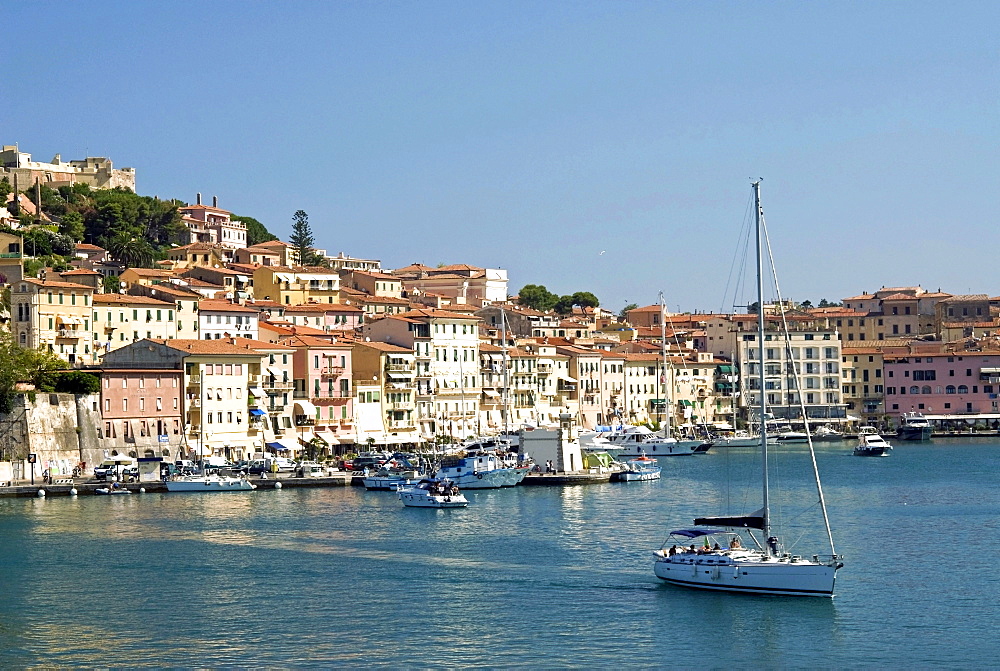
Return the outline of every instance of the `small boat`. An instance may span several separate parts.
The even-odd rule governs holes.
[[[854,456],[877,457],[889,456],[892,449],[891,445],[878,433],[874,426],[864,426],[859,429],[858,443],[854,449]]]
[[[759,447],[761,439],[759,434],[753,434],[743,430],[735,431],[731,436],[722,437],[715,439],[712,443],[714,447]],[[768,445],[777,446],[777,439],[773,436],[767,436]]]
[[[208,474],[204,475],[193,475],[176,477],[165,482],[166,487],[168,492],[199,492],[203,493],[248,491],[255,490],[256,486],[244,477],[227,476],[216,474]]]
[[[409,507],[442,508],[455,508],[468,506],[469,502],[459,491],[457,487],[451,481],[425,478],[420,480],[417,484],[408,486],[402,485],[398,486],[398,496],[403,505]]]
[[[370,475],[366,475],[363,480],[365,488],[370,491],[397,491],[400,486],[404,486],[415,485],[420,482],[421,476],[419,472],[415,470],[402,470],[386,468],[382,467],[377,473]]]
[[[121,494],[129,495],[133,493],[131,491],[124,487],[117,486],[117,482],[115,484],[109,487],[99,488],[95,490],[95,494],[106,495],[123,495]]]
[[[830,427],[824,425],[816,428],[811,434],[814,442],[829,442],[844,440],[844,434]]]
[[[659,479],[661,475],[661,468],[653,458],[644,455],[637,458],[628,460],[625,464],[625,468],[612,474],[612,479],[616,481],[622,481],[626,482],[637,481],[645,481]]]
[[[925,441],[931,439],[933,431],[930,423],[923,414],[915,413],[907,413],[901,416],[901,423],[896,432],[896,438],[899,440],[914,441]]]

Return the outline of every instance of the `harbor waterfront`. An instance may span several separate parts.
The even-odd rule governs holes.
[[[990,666],[995,656],[995,604],[1000,596],[1000,582],[992,563],[948,561],[965,553],[992,558],[1000,549],[997,527],[1000,503],[994,476],[1000,469],[1000,441],[936,439],[927,443],[900,444],[889,459],[855,459],[850,440],[816,447],[839,553],[846,557],[833,600],[715,594],[668,586],[652,575],[652,553],[671,530],[689,526],[694,516],[721,502],[720,483],[729,475],[757,467],[753,448],[726,448],[695,457],[661,458],[662,479],[647,482],[469,490],[470,506],[457,510],[405,509],[393,493],[343,487],[263,489],[217,497],[152,493],[122,497],[9,498],[0,500],[0,560],[3,566],[0,639],[4,667],[53,666],[259,667],[264,666],[467,667],[588,667],[870,666]],[[814,485],[798,471],[808,455],[805,445],[787,445],[770,455],[783,489],[805,494]]]

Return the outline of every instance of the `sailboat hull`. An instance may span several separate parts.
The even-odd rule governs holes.
[[[654,572],[657,577],[671,584],[698,589],[755,594],[798,596],[833,597],[837,565],[801,560],[759,558],[745,561],[710,555],[685,555],[665,556],[662,551],[655,552]]]

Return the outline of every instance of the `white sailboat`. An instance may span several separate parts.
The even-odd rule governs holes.
[[[762,507],[749,515],[695,518],[696,528],[675,530],[659,550],[654,551],[654,574],[670,584],[706,590],[760,594],[829,597],[833,595],[837,570],[844,565],[835,550],[814,453],[809,445],[818,496],[830,548],[829,554],[804,557],[787,552],[772,528],[768,474],[768,431],[766,422],[761,422],[759,441],[762,457]],[[758,340],[760,387],[759,418],[767,417],[767,401],[764,387],[763,343],[764,339],[763,280],[763,221],[758,181],[753,183],[755,211],[758,309]],[[684,550],[683,543],[695,539],[704,540],[700,550],[693,544]],[[745,533],[752,545],[746,546],[741,539]],[[676,543],[668,548],[672,540],[680,542],[681,550]]]

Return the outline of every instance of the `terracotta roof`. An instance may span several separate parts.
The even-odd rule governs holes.
[[[888,301],[900,301],[904,300],[915,301],[919,301],[921,297],[906,294],[902,293],[897,293],[885,296],[881,299],[883,302]]]
[[[988,301],[989,299],[988,294],[968,294],[966,295],[953,295],[948,298],[940,302],[946,302],[946,303],[966,301]]]
[[[161,283],[148,288],[149,291],[163,293],[178,298],[196,300],[202,300],[204,296],[181,286],[169,283]]]
[[[366,304],[382,304],[405,305],[409,305],[410,303],[408,299],[397,298],[393,297],[384,297],[365,295],[356,299],[360,302]]]
[[[260,356],[259,349],[266,349],[270,350],[284,347],[273,343],[241,338],[224,338],[209,340],[179,339],[153,339],[148,340],[186,354],[203,355],[209,354],[222,355],[243,355]]]
[[[194,251],[217,251],[221,249],[221,245],[216,245],[204,242],[196,242],[191,244],[180,246],[167,251],[169,252],[167,253],[181,250]]]
[[[322,330],[307,326],[297,325],[290,325],[286,326],[267,321],[259,323],[259,329],[267,329],[284,336],[301,335],[328,336],[333,336],[338,334],[332,334]]]
[[[435,319],[461,319],[477,321],[482,321],[478,316],[448,311],[431,309],[416,309],[394,315],[394,317],[416,319],[426,318]]]
[[[73,269],[75,270],[66,271],[58,273],[60,276],[64,277],[69,275],[73,276],[78,275],[100,275],[99,272],[87,269]]]
[[[241,312],[255,313],[258,311],[251,308],[222,299],[202,299],[199,303],[199,311]]]
[[[388,353],[413,353],[413,349],[387,343],[374,341],[358,341],[357,344],[379,350]]]
[[[324,338],[296,333],[296,334],[283,340],[284,343],[291,347],[317,347],[326,348],[349,349],[352,347],[352,343],[343,343],[330,338]]]
[[[217,212],[228,214],[231,214],[231,212],[224,210],[220,208],[199,204],[193,205],[187,205],[177,208],[182,212],[186,210],[201,210]]]
[[[75,283],[47,280],[43,281],[35,278],[25,278],[21,281],[45,288],[59,288],[82,289],[89,291],[93,291],[92,287]]]
[[[106,251],[104,248],[94,245],[86,243],[77,243],[75,246],[76,251],[85,251],[94,252],[98,251],[102,252]]]
[[[160,300],[146,296],[136,295],[126,295],[114,293],[107,293],[103,294],[95,294],[92,301],[95,306],[99,304],[117,305],[128,304],[138,304],[170,308],[174,308],[174,303]]]
[[[136,268],[128,268],[126,272],[130,271],[142,277],[175,277],[175,272],[158,269]]]

